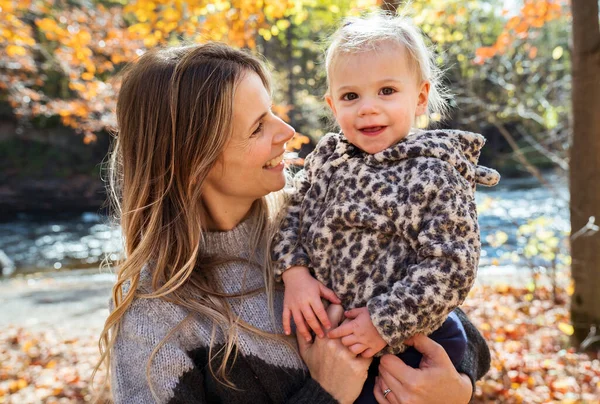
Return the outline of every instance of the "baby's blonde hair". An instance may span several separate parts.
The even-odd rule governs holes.
[[[384,11],[377,11],[362,17],[350,17],[345,19],[341,27],[331,36],[325,57],[327,76],[328,93],[329,94],[331,69],[341,55],[348,54],[353,54],[378,50],[385,44],[393,43],[404,46],[411,60],[411,64],[416,67],[421,82],[428,81],[430,86],[427,110],[427,116],[438,115],[440,120],[446,117],[449,109],[447,101],[450,97],[447,88],[442,85],[442,72],[435,62],[435,53],[426,45],[423,34],[408,17],[400,15],[396,16]]]

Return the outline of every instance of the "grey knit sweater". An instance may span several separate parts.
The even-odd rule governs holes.
[[[239,353],[228,375],[239,389],[233,389],[219,383],[208,370],[208,355],[212,328],[210,320],[205,318],[193,318],[185,323],[157,352],[150,366],[150,381],[161,403],[335,403],[333,397],[311,378],[297,352],[284,343],[254,336],[243,331],[239,332],[237,347]],[[146,368],[152,351],[175,326],[188,314],[186,309],[160,299],[146,299],[136,298],[122,319],[111,362],[113,396],[116,403],[155,403],[146,376]],[[220,266],[215,277],[225,292],[230,293],[259,288],[264,284],[260,267],[239,261]],[[207,246],[213,253],[248,259],[252,220],[247,220],[228,232],[217,232],[206,235]],[[231,299],[231,307],[242,319],[266,331],[277,333],[283,333],[280,316],[276,314],[275,325],[271,320],[267,308],[267,296],[262,293],[241,300]],[[461,311],[460,316],[468,335],[469,345],[460,371],[467,374],[474,381],[489,369],[489,351],[485,342]],[[145,269],[142,274],[138,290],[141,294],[150,292],[151,269]],[[282,313],[283,292],[275,291],[275,313]],[[212,349],[216,351],[225,343],[225,336],[218,331]]]

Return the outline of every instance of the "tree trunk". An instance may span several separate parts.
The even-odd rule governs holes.
[[[596,225],[600,222],[600,41],[600,30],[598,18],[598,0],[572,0],[572,23],[573,27],[572,74],[573,139],[570,154],[570,189],[571,199],[570,206],[572,234],[576,233],[587,224],[590,217],[596,217]],[[575,341],[578,345],[588,334],[592,326],[596,326],[600,334],[600,232],[590,233],[571,240],[572,256],[572,274],[575,286],[571,307],[572,320],[575,331]]]

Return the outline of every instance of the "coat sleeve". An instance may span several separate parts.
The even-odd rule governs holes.
[[[456,308],[455,312],[460,320],[465,330],[467,337],[467,345],[464,357],[457,369],[459,373],[464,373],[470,378],[473,386],[473,394],[475,391],[475,382],[480,379],[489,371],[491,359],[489,347],[481,334],[460,308]]]
[[[288,192],[284,216],[281,219],[279,229],[273,240],[271,252],[271,257],[274,264],[276,280],[280,281],[284,271],[294,266],[310,266],[309,256],[303,245],[301,231],[304,215],[308,212],[303,212],[303,203],[306,197],[315,199],[321,191],[325,192],[321,185],[312,183],[319,177],[315,174],[331,156],[335,152],[339,134],[328,134],[321,139],[314,150],[306,157],[303,169],[296,174],[293,180],[292,187]]]
[[[440,160],[432,159],[428,161],[432,170],[419,172],[419,177],[410,188],[409,202],[412,210],[412,221],[407,225],[405,219],[397,226],[402,238],[408,239],[417,253],[416,263],[405,269],[406,276],[393,284],[383,293],[371,298],[367,305],[373,323],[389,346],[389,351],[395,353],[394,348],[402,345],[404,340],[417,333],[428,334],[440,327],[450,312],[463,302],[474,282],[480,253],[480,243],[476,209],[472,187],[452,166]]]
[[[117,338],[111,355],[111,388],[115,404],[125,403],[130,404],[178,402],[177,396],[183,394],[192,401],[198,403],[205,403],[204,388],[204,378],[185,351],[171,339],[166,341],[154,356],[150,364],[149,381],[147,375],[149,360],[154,350],[163,340],[170,330],[166,324],[162,322],[161,316],[152,309],[152,303],[146,299],[135,301],[125,314],[120,323]],[[185,384],[194,387],[184,394]],[[150,385],[156,394],[156,400],[152,393]],[[184,374],[185,378],[181,379]]]

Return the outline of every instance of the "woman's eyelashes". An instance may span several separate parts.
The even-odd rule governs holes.
[[[264,126],[264,123],[262,122],[260,122],[255,130],[252,132],[251,137],[254,137],[261,133]]]

